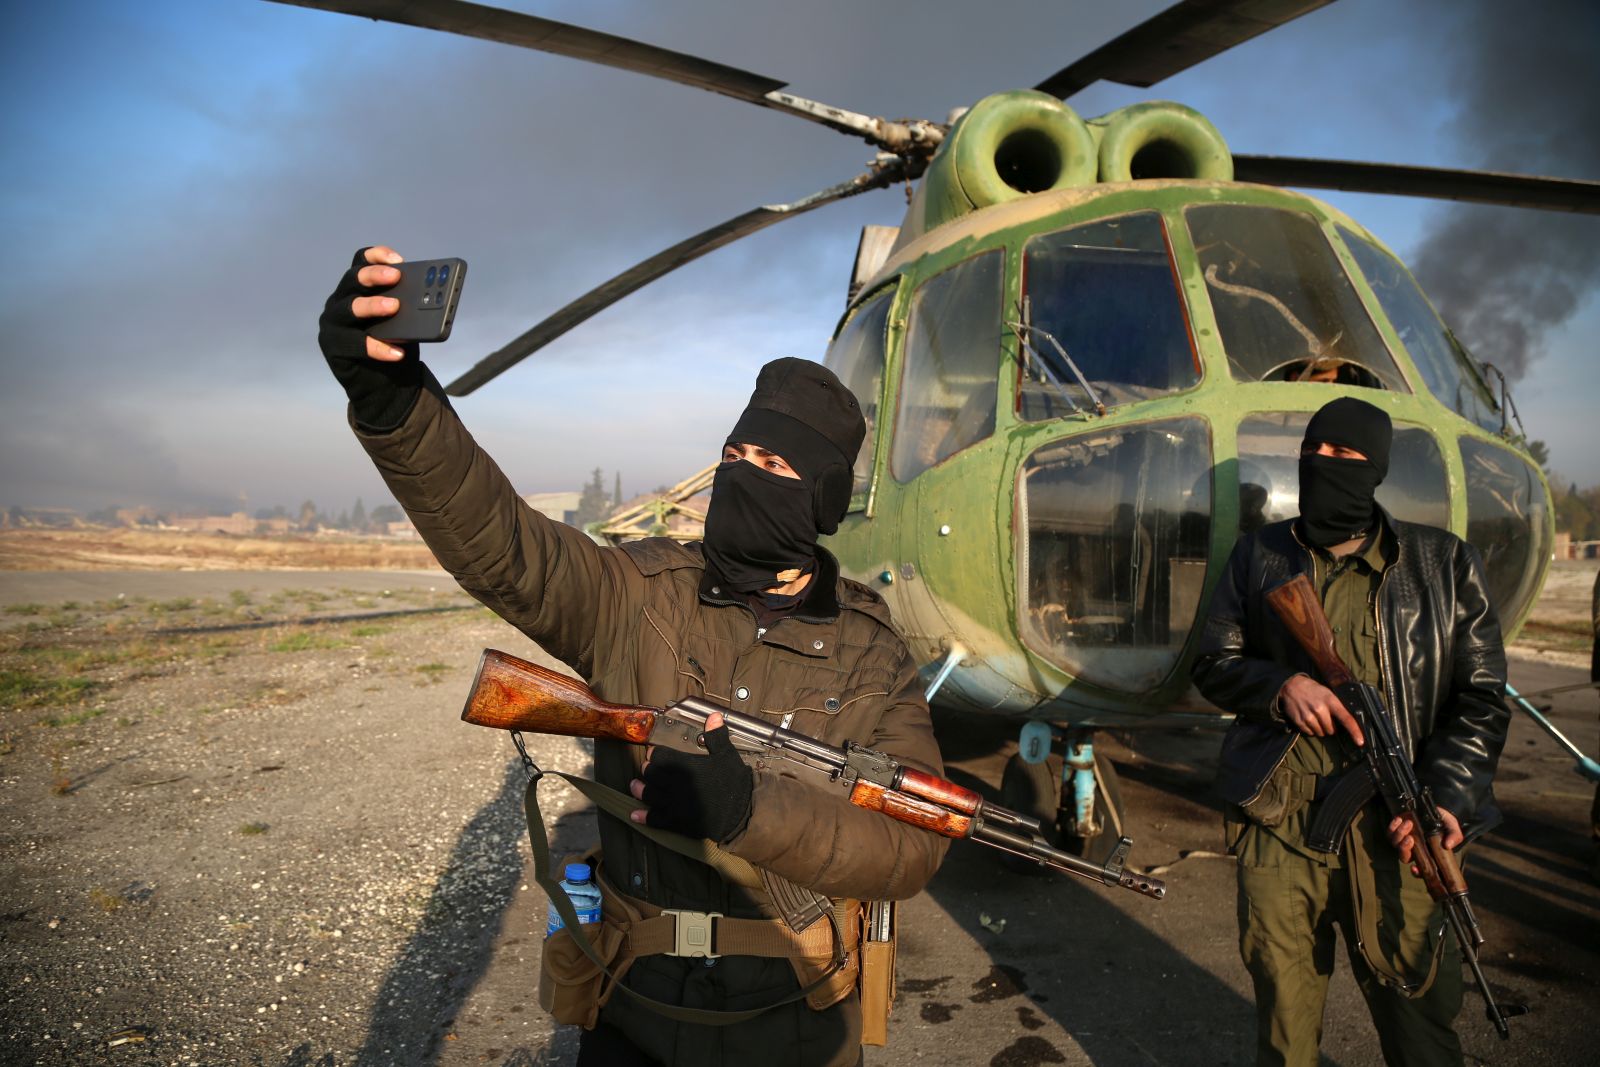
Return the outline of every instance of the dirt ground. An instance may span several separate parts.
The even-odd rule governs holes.
[[[137,575],[59,573],[59,596],[36,576],[0,574],[0,1001],[0,1063],[341,1067],[348,1064],[570,1064],[576,1034],[550,1025],[533,998],[545,902],[526,877],[520,769],[505,735],[460,724],[458,710],[482,646],[540,658],[528,642],[426,573],[385,581],[349,574],[274,576],[216,571],[170,575],[170,587],[139,591]],[[1159,871],[1171,888],[1161,903],[1065,879],[1012,875],[976,846],[958,843],[928,891],[903,907],[898,1000],[888,1049],[868,1052],[867,1064],[1247,1064],[1253,1007],[1235,945],[1232,875],[1209,790],[1216,734],[1151,732],[1102,741],[1116,762],[1136,844],[1132,863]],[[1496,1040],[1470,990],[1460,1025],[1471,1064],[1591,1064],[1600,1029],[1593,1002],[1600,971],[1600,889],[1590,880],[1589,787],[1553,743],[1519,714],[1496,785],[1509,821],[1476,849],[1467,870],[1487,937],[1483,966],[1500,1001],[1530,1004],[1508,1044]],[[1012,725],[941,716],[936,724],[954,779],[991,791],[1016,736]],[[1381,1062],[1358,994],[1342,962],[1329,994],[1323,1063],[1350,1067]],[[1529,692],[1582,680],[1577,647],[1519,646],[1512,681]],[[564,786],[542,789],[557,850],[578,850],[592,837],[592,823]],[[1597,699],[1583,692],[1554,696],[1553,720],[1593,753]],[[538,737],[531,748],[542,764],[583,773],[589,757],[577,741]],[[1555,626],[1594,575],[1592,563],[1550,583]]]
[[[155,570],[223,570],[294,569],[317,570],[365,568],[380,569],[422,569],[436,566],[431,553],[420,541],[335,535],[309,535],[262,537],[125,528],[49,529],[0,529],[0,572],[14,571]]]

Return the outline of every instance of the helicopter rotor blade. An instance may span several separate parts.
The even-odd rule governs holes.
[[[557,21],[460,0],[272,0],[278,3],[368,18],[471,37],[564,56],[662,79],[787,113],[863,139],[889,152],[915,151],[927,156],[944,137],[944,125],[918,120],[898,122],[857,113],[782,92],[788,83],[694,56]]]
[[[628,269],[575,300],[474,365],[445,388],[449,396],[465,396],[589,318],[656,279],[715,250],[776,223],[873,189],[887,186],[908,177],[904,164],[897,159],[792,203],[762,206],[738,215],[674,245]]]
[[[1046,78],[1034,88],[1064,99],[1101,80],[1145,89],[1257,36],[1328,4],[1334,0],[1182,0]]]
[[[1478,170],[1467,170],[1353,161],[1269,156],[1234,155],[1235,180],[1263,184],[1433,198],[1497,205],[1600,215],[1600,181],[1558,178]]]

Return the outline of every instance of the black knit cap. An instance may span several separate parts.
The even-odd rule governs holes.
[[[1327,443],[1354,449],[1366,456],[1383,478],[1388,472],[1393,433],[1392,423],[1388,414],[1370,403],[1353,397],[1341,397],[1331,401],[1318,410],[1309,420],[1304,437],[1304,446]]]
[[[770,362],[760,369],[753,394],[726,441],[761,446],[779,455],[814,489],[818,530],[823,533],[833,533],[849,504],[854,464],[867,428],[858,401],[831,370],[814,362],[787,356]]]

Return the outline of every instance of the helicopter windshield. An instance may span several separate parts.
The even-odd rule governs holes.
[[[1468,362],[1469,358],[1454,340],[1408,271],[1392,255],[1341,226],[1339,231],[1429,390],[1441,401],[1480,426],[1492,431],[1500,429],[1500,416],[1485,383]]]
[[[1255,413],[1240,422],[1237,440],[1239,503],[1239,534],[1250,533],[1264,524],[1298,516],[1299,454],[1310,413],[1302,412]],[[1378,501],[1396,519],[1448,529],[1451,522],[1447,474],[1440,448],[1428,430],[1418,426],[1396,422],[1388,475],[1375,493]]]
[[[1040,330],[1059,343],[1105,405],[1112,406],[1194,386],[1200,378],[1200,364],[1192,346],[1159,214],[1141,212],[1035,237],[1027,243],[1024,261],[1024,325],[1031,327],[1022,339],[1032,350],[1021,362],[1017,413],[1025,420],[1045,420],[1069,414],[1086,399],[1074,373],[1050,342],[1034,335]]]
[[[1228,204],[1190,206],[1185,212],[1221,337],[1235,379],[1243,381],[1324,381],[1407,392],[1404,380],[1316,220],[1310,214],[1267,207]]]
[[[1467,485],[1467,541],[1480,550],[1483,557],[1491,600],[1505,626],[1518,617],[1538,590],[1541,569],[1536,562],[1550,558],[1549,521],[1545,511],[1545,496],[1538,476],[1531,464],[1509,450],[1477,439],[1463,437],[1460,444]]]
[[[885,359],[885,329],[895,289],[891,286],[857,309],[841,329],[828,351],[824,362],[856,397],[866,423],[866,434],[854,467],[853,495],[865,494],[868,489],[874,456],[878,401]]]
[[[891,455],[893,475],[903,483],[988,436],[994,432],[1004,266],[1001,249],[974,256],[924,282],[913,296],[909,309],[901,386]]]
[[[1053,442],[1035,451],[1022,466],[1016,525],[1022,541],[1018,555],[1022,637],[1036,652],[1081,679],[1111,690],[1137,694],[1157,688],[1175,667],[1199,609],[1210,542],[1210,431],[1204,419],[1188,418],[1120,428],[1111,432]]]

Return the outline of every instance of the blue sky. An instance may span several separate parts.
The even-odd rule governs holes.
[[[0,49],[1,129],[8,172],[0,219],[12,253],[10,284],[0,288],[0,505],[296,505],[308,496],[330,511],[387,497],[343,424],[343,399],[315,350],[315,316],[354,247],[385,240],[415,258],[459,254],[473,265],[454,339],[427,356],[446,379],[584,290],[669,243],[757,204],[795,199],[862,170],[870,148],[807,123],[693,90],[518,49],[251,0],[135,4],[65,0],[12,7]],[[839,311],[860,225],[898,222],[903,200],[891,190],[825,209],[718,252],[604,313],[457,407],[524,492],[577,486],[592,467],[621,470],[629,493],[683,478],[712,456],[762,361],[782,354],[820,358]],[[696,54],[789,81],[792,92],[869,113],[937,118],[992,91],[1028,85],[1165,6],[1161,0],[1109,4],[941,3],[521,3],[511,6]],[[1146,92],[1100,85],[1071,100],[1087,116],[1142,99],[1173,98],[1205,111],[1237,151],[1480,166],[1497,150],[1472,130],[1482,106],[1463,59],[1498,29],[1481,17],[1488,3],[1342,1]],[[1600,454],[1588,425],[1599,395],[1588,339],[1600,332],[1600,310],[1586,281],[1573,316],[1547,333],[1516,397],[1531,435],[1549,441],[1556,470],[1581,484],[1600,481]],[[1533,127],[1561,119],[1597,87],[1570,84],[1541,61],[1546,43],[1573,48],[1568,4],[1522,3],[1528,49],[1504,48],[1517,101]],[[1327,196],[1408,257],[1449,207],[1399,198]],[[1561,225],[1600,244],[1600,219],[1566,217]],[[1592,54],[1600,35],[1577,34]]]

